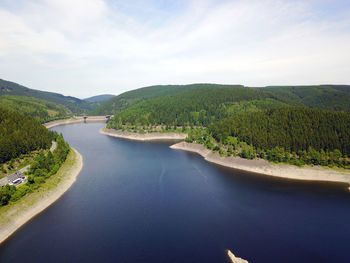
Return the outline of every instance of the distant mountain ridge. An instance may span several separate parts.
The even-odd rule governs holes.
[[[85,100],[83,101],[94,102],[100,103],[108,100],[114,97],[116,97],[116,95],[108,94],[101,94],[103,95],[98,95],[83,99]]]
[[[212,87],[244,87],[241,85],[224,85],[216,84],[198,83],[200,84],[176,85],[157,85],[145,87],[125,92],[103,103],[94,110],[92,114],[94,115],[115,114],[133,105],[149,100],[172,95],[188,90]]]
[[[46,122],[67,117],[73,115],[70,109],[63,105],[48,101],[35,98],[35,97],[20,96],[6,95],[0,95],[0,108],[3,109],[14,112],[14,111],[26,116],[30,116],[39,121],[43,123]]]
[[[328,85],[294,86],[277,86],[255,87],[248,87],[241,85],[200,84],[191,84],[187,85],[161,85],[145,87],[123,93],[102,103],[92,113],[97,115],[104,114],[115,114],[142,102],[164,97],[170,96],[187,91],[197,89],[212,88],[218,89],[228,87],[239,87],[244,88],[247,90],[259,90],[269,94],[279,101],[290,105],[299,106],[304,106],[321,109],[340,111],[346,111],[350,112],[350,85]],[[215,89],[214,90],[212,95],[215,96]]]
[[[61,94],[50,92],[31,89],[13,82],[0,79],[0,95],[7,95],[22,96],[31,97],[51,102],[63,105],[70,109],[74,114],[79,114],[86,113],[94,109],[98,105],[70,96],[65,96]]]

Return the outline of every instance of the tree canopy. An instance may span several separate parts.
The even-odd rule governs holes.
[[[53,132],[51,132],[41,125],[40,122],[29,116],[25,116],[16,112],[7,110],[0,108],[0,163],[6,162],[11,159],[34,150],[43,149],[50,147],[53,136]]]

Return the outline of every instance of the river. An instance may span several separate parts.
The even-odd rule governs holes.
[[[300,182],[263,176],[221,167],[207,162],[200,155],[170,149],[171,142],[137,142],[109,137],[98,133],[103,124],[99,123],[86,124],[82,123],[52,128],[64,135],[65,139],[83,155],[84,167],[76,182],[62,198],[15,233],[0,249],[0,262],[147,262],[151,263],[180,262],[228,262],[224,249],[230,249],[235,254],[253,263],[338,262],[349,262],[350,234],[350,194],[342,184]]]

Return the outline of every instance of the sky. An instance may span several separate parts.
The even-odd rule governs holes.
[[[82,98],[100,94],[119,94],[125,91],[151,85],[167,84],[214,83],[229,84],[241,84],[247,86],[331,84],[350,84],[350,0],[305,0],[301,1],[253,0],[136,0],[130,1],[114,0],[0,0],[0,78],[16,82],[30,88],[55,92]]]

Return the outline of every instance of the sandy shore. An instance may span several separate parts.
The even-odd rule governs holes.
[[[175,149],[183,150],[200,154],[207,161],[227,167],[273,176],[299,180],[322,181],[338,182],[350,184],[350,171],[340,169],[338,170],[327,168],[306,166],[301,168],[296,166],[284,164],[271,164],[267,161],[262,159],[256,160],[249,160],[238,157],[221,157],[218,153],[214,153],[206,148],[202,145],[193,143],[180,142],[169,147]]]
[[[80,123],[84,122],[84,118],[82,117],[76,117],[74,118],[66,119],[62,120],[58,120],[49,122],[42,124],[48,129],[56,126],[63,125],[71,124],[76,123]],[[96,122],[106,122],[106,117],[104,116],[88,116],[88,117],[86,120],[87,123]]]
[[[230,260],[230,262],[235,263],[249,263],[248,261],[241,258],[237,257],[229,250],[225,251],[227,252],[228,257]]]
[[[186,138],[188,134],[170,133],[145,133],[147,134],[134,133],[126,131],[116,130],[112,129],[102,128],[101,130],[100,128],[100,133],[114,137],[127,139],[131,140],[142,141],[163,140],[182,140]]]
[[[15,203],[0,208],[0,244],[8,238],[23,225],[47,208],[60,198],[72,185],[75,181],[83,166],[83,159],[79,152],[72,148],[71,152],[68,156],[66,162],[62,165],[57,174],[47,179],[43,186],[34,192],[25,196]]]

